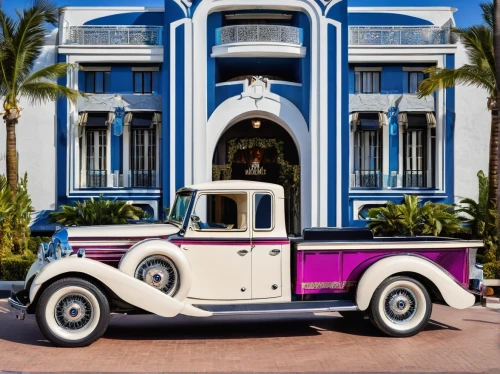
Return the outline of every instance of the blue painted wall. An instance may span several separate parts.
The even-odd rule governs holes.
[[[111,72],[105,86],[105,94],[113,94],[117,93],[126,94],[134,94],[133,81],[133,75],[132,66],[126,65],[111,65]],[[153,94],[162,94],[161,75],[161,71],[156,72],[152,72],[152,86]],[[79,85],[80,89],[86,91],[85,82],[85,71],[80,70],[78,77]]]
[[[68,104],[67,99],[59,98],[56,103],[56,169],[57,180],[56,185],[57,206],[67,203],[67,197],[66,190],[69,179],[67,175],[67,154],[68,150],[67,117],[67,108]],[[65,86],[67,85],[67,77],[58,78],[58,84]],[[57,62],[66,62],[66,56],[61,54],[57,55]]]
[[[348,71],[349,79],[349,94],[355,94],[355,67],[367,67],[374,66],[372,67],[382,68],[381,79],[381,94],[408,94],[408,88],[409,72],[403,71],[403,67],[409,68],[410,67],[429,67],[433,65],[429,64],[418,64],[412,63],[396,64],[379,63],[381,64],[351,64]]]
[[[129,13],[116,14],[97,18],[88,21],[83,24],[86,25],[97,25],[101,26],[120,25],[129,25],[152,26],[163,26],[164,22],[164,12],[131,12]]]
[[[432,23],[426,20],[412,16],[396,14],[386,13],[349,13],[348,18],[348,22],[349,26],[426,26],[433,25]]]
[[[162,116],[163,120],[162,125],[161,154],[161,176],[163,191],[161,201],[161,206],[164,207],[170,206],[170,196],[169,192],[170,180],[170,130],[170,85],[176,82],[171,82],[170,71],[170,48],[167,43],[164,48],[164,57],[161,72],[161,86],[166,88],[162,96],[162,105],[163,109]],[[185,17],[185,15],[180,7],[172,1],[168,7],[168,11],[164,13],[164,41],[170,41],[170,24]]]

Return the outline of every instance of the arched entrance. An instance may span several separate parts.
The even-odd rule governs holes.
[[[287,231],[292,234],[300,234],[301,229],[300,194],[300,162],[298,149],[290,134],[279,124],[269,119],[256,117],[244,119],[232,125],[220,137],[214,151],[212,163],[212,180],[251,180],[279,184],[284,187],[286,200],[285,205],[285,212]]]

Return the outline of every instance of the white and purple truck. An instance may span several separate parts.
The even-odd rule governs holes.
[[[35,314],[39,327],[48,340],[57,346],[76,347],[88,345],[100,338],[106,330],[111,313],[153,313],[167,318],[182,315],[201,317],[250,314],[279,314],[310,312],[338,312],[346,318],[369,318],[382,332],[395,337],[412,336],[424,329],[430,319],[433,303],[443,303],[458,309],[468,308],[480,302],[482,297],[482,267],[476,263],[476,253],[482,242],[430,237],[394,238],[375,238],[368,229],[313,228],[304,230],[302,237],[288,237],[285,226],[284,189],[278,185],[244,181],[225,181],[189,186],[178,191],[167,222],[160,224],[81,227],[69,227],[56,232],[50,243],[40,246],[37,260],[29,270],[23,289],[13,292],[9,301],[22,320],[26,313]]]

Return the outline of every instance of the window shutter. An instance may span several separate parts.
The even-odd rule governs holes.
[[[387,126],[388,124],[388,119],[386,113],[382,112],[379,112],[379,121],[381,129],[382,127],[383,126]]]
[[[426,113],[426,115],[427,120],[428,128],[436,128],[437,124],[437,122],[435,116],[433,112],[430,112]]]
[[[351,124],[351,131],[356,131],[357,127],[360,125],[359,118],[359,112],[354,112],[352,113]]]
[[[399,125],[402,126],[404,126],[406,130],[408,127],[408,120],[407,113],[405,112],[398,114]]]

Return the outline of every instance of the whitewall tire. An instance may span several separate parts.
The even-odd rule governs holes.
[[[37,323],[44,336],[54,345],[62,347],[81,347],[89,345],[100,338],[106,330],[109,322],[110,310],[107,298],[101,289],[92,283],[80,278],[65,278],[55,282],[45,289],[38,302],[36,312]]]
[[[432,302],[428,292],[424,286],[419,282],[412,278],[404,276],[397,276],[386,279],[382,282],[376,290],[371,300],[369,311],[369,315],[371,320],[375,326],[388,335],[395,337],[407,337],[415,335],[424,329],[428,323],[432,312]]]

